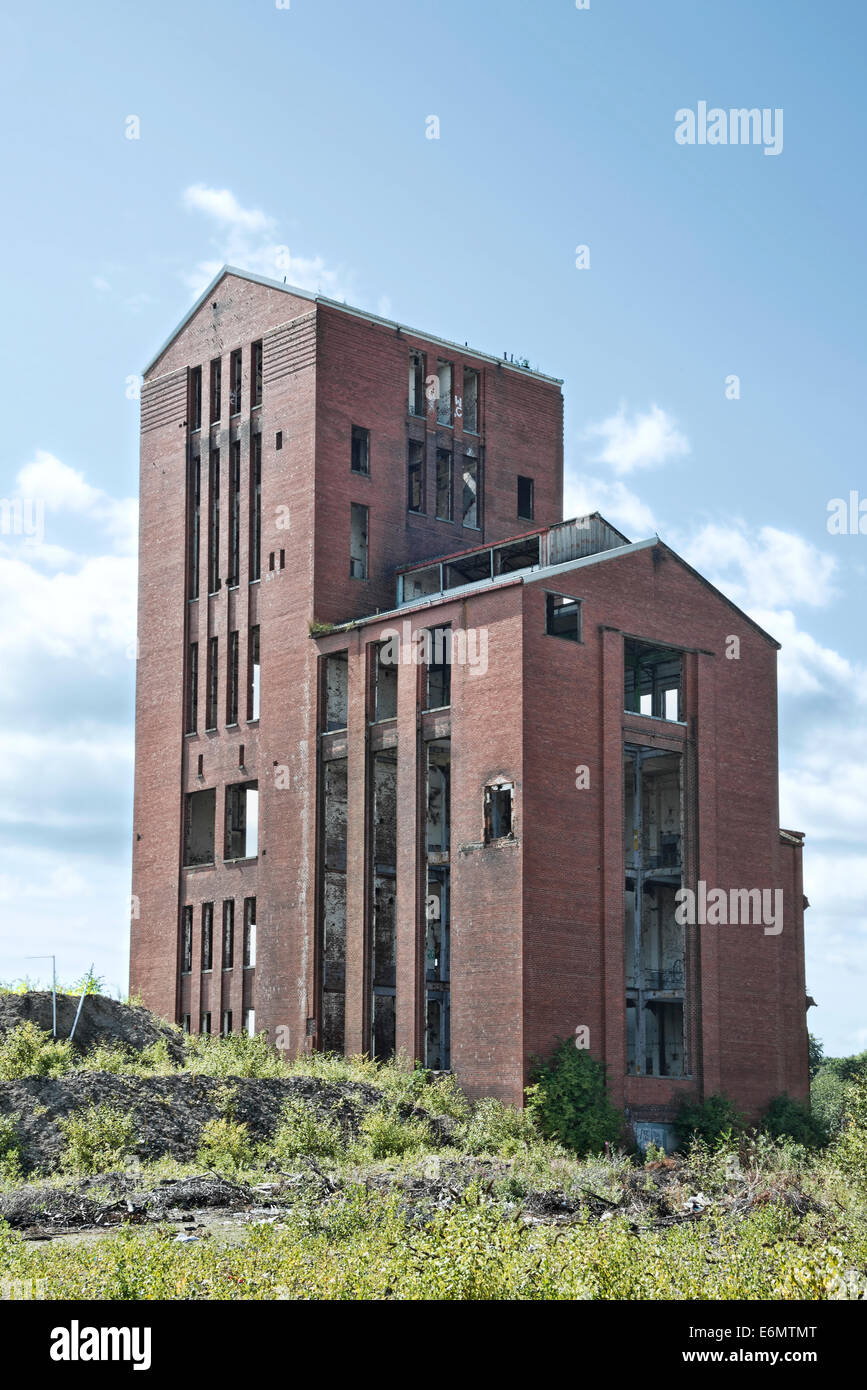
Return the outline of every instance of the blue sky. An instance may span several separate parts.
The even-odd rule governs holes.
[[[867,39],[867,11],[858,4],[595,0],[579,11],[572,0],[293,0],[286,10],[267,0],[64,5],[51,1],[4,15],[4,283],[7,407],[0,465],[0,497],[44,502],[44,535],[0,534],[0,922],[0,979],[40,972],[22,956],[55,950],[67,978],[94,964],[114,988],[125,988],[129,877],[138,404],[127,389],[221,262],[272,275],[300,284],[497,354],[507,350],[566,380],[567,512],[598,507],[635,539],[657,531],[785,643],[781,658],[781,823],[806,831],[808,986],[819,1004],[809,1019],[832,1053],[867,1048],[864,792],[867,753],[867,662],[863,641],[867,535],[829,535],[828,501],[867,488],[863,454],[865,150],[867,117],[858,65]],[[678,145],[674,113],[698,105],[782,109],[783,151],[770,157],[757,145]],[[740,378],[740,398],[726,398],[726,377]],[[576,269],[576,246],[589,247],[589,268]],[[126,139],[129,116],[139,120],[139,139]],[[435,114],[440,138],[425,138]]]

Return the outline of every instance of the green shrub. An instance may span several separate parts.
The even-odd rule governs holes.
[[[20,1149],[16,1121],[14,1117],[2,1115],[0,1119],[0,1180],[14,1182],[22,1178],[22,1168],[20,1158]]]
[[[73,1048],[68,1039],[57,1040],[30,1021],[25,1021],[7,1033],[0,1043],[0,1080],[14,1080],[32,1076],[59,1076],[73,1069],[75,1058]]]
[[[187,1071],[204,1075],[265,1078],[287,1076],[286,1067],[279,1053],[271,1046],[265,1033],[253,1036],[241,1032],[220,1036],[189,1034],[184,1037],[185,1050],[184,1065]]]
[[[426,1122],[420,1119],[402,1120],[395,1110],[383,1107],[365,1116],[361,1124],[362,1143],[370,1158],[377,1160],[404,1155],[431,1146],[432,1134]]]
[[[607,1093],[605,1067],[586,1050],[576,1048],[572,1039],[560,1041],[549,1059],[536,1062],[531,1075],[531,1083],[526,1092],[529,1112],[542,1136],[555,1140],[580,1155],[602,1151],[607,1143],[617,1143],[623,1127],[622,1117],[612,1104]]]
[[[734,1135],[743,1130],[745,1126],[744,1118],[729,1099],[724,1094],[714,1094],[701,1101],[684,1100],[675,1117],[674,1124],[679,1143],[684,1146],[697,1137],[712,1148],[729,1143]]]
[[[811,1084],[811,1111],[829,1135],[834,1136],[839,1132],[844,1122],[847,1084],[832,1067],[823,1066],[816,1074]]]
[[[473,1154],[488,1153],[510,1158],[534,1143],[538,1143],[540,1137],[532,1116],[527,1110],[520,1111],[494,1098],[488,1097],[480,1100],[473,1106],[472,1115],[464,1131],[463,1146],[466,1152]]]
[[[846,1089],[843,1125],[833,1150],[833,1155],[839,1167],[861,1188],[867,1188],[867,1078],[863,1078],[850,1084]]]
[[[120,1165],[136,1148],[136,1126],[132,1114],[119,1111],[108,1105],[91,1104],[58,1121],[67,1142],[60,1160],[61,1169],[72,1173],[87,1175],[108,1171]]]
[[[828,1132],[817,1116],[813,1115],[807,1105],[783,1093],[772,1101],[762,1117],[761,1128],[775,1139],[788,1137],[807,1148],[820,1148],[828,1142]]]
[[[286,1101],[282,1109],[280,1121],[269,1147],[271,1155],[278,1166],[304,1155],[320,1157],[337,1157],[344,1151],[344,1142],[340,1127],[332,1117],[320,1118],[310,1105],[295,1097]]]
[[[207,1121],[202,1129],[196,1160],[205,1167],[219,1171],[233,1171],[253,1164],[254,1147],[246,1125],[226,1116]]]

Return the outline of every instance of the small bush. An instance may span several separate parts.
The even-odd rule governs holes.
[[[246,1125],[231,1118],[224,1116],[206,1122],[202,1129],[196,1161],[209,1169],[232,1172],[252,1164],[254,1152],[254,1147]]]
[[[384,1108],[367,1114],[361,1124],[362,1143],[368,1154],[374,1160],[397,1157],[431,1146],[432,1135],[429,1127],[425,1121],[418,1119],[403,1120],[395,1111]]]
[[[675,1117],[674,1124],[679,1143],[683,1146],[688,1145],[691,1140],[698,1138],[712,1148],[729,1145],[733,1136],[745,1128],[744,1118],[729,1099],[724,1094],[714,1094],[702,1101],[684,1101]]]
[[[850,1083],[845,1094],[845,1105],[843,1125],[833,1151],[833,1155],[838,1165],[859,1188],[867,1188],[867,1078]]]
[[[242,1032],[219,1036],[189,1034],[184,1037],[185,1050],[184,1065],[187,1071],[203,1075],[264,1078],[287,1076],[286,1067],[279,1053],[271,1046],[265,1033],[252,1036]]]
[[[290,1098],[282,1108],[280,1122],[269,1147],[271,1155],[278,1166],[304,1155],[320,1157],[337,1157],[343,1152],[344,1144],[341,1129],[333,1118],[319,1118],[312,1107],[300,1099]]]
[[[75,1062],[75,1054],[68,1039],[57,1040],[30,1021],[25,1021],[7,1033],[0,1043],[0,1080],[14,1080],[32,1076],[44,1077],[61,1075],[73,1069]]]
[[[464,1133],[463,1146],[467,1152],[472,1154],[489,1153],[509,1158],[538,1142],[540,1137],[533,1119],[527,1110],[520,1111],[494,1098],[488,1097],[478,1101],[473,1108],[472,1114]]]
[[[528,1109],[542,1135],[581,1155],[604,1150],[606,1143],[617,1143],[623,1127],[622,1116],[611,1103],[607,1091],[604,1065],[584,1049],[577,1049],[572,1038],[559,1042],[548,1061],[536,1061],[527,1092]]]
[[[811,1084],[811,1112],[829,1135],[834,1136],[839,1132],[844,1122],[846,1106],[846,1083],[832,1067],[824,1066],[818,1071]]]
[[[82,1175],[88,1175],[108,1171],[119,1166],[135,1150],[135,1122],[131,1114],[119,1111],[107,1105],[91,1104],[58,1121],[66,1140],[66,1147],[60,1159],[60,1167],[66,1171]]]
[[[761,1128],[775,1139],[790,1138],[807,1148],[820,1148],[828,1142],[828,1133],[818,1117],[813,1115],[808,1106],[784,1094],[775,1098],[770,1104],[762,1118]]]
[[[20,1150],[16,1122],[14,1116],[0,1116],[0,1181],[14,1182],[20,1180],[23,1174],[20,1158]]]

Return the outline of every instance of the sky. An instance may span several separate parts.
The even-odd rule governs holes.
[[[867,9],[855,0],[819,6],[806,0],[588,0],[289,0],[149,0],[148,6],[44,3],[4,8],[4,427],[0,461],[0,547],[0,979],[48,979],[51,952],[65,981],[93,967],[113,993],[126,991],[131,839],[139,374],[223,262],[323,293],[498,356],[506,352],[566,381],[566,516],[597,508],[635,540],[657,533],[784,644],[780,654],[781,824],[805,832],[809,1025],[832,1056],[867,1048],[867,846],[865,842],[867,534],[859,533],[857,503],[867,496],[863,441],[865,384],[864,155],[867,120],[862,71]],[[759,143],[699,139],[699,103],[708,111],[757,108],[769,116]],[[843,535],[829,530],[829,505],[858,494]],[[687,111],[695,114],[696,142],[678,141]]]

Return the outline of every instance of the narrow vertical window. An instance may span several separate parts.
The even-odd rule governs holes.
[[[218,668],[218,637],[209,638],[208,652],[207,693],[206,729],[210,731],[217,727]]]
[[[409,411],[411,415],[424,417],[425,413],[424,379],[425,371],[425,356],[422,352],[411,349],[409,363]]]
[[[216,593],[220,587],[219,564],[220,497],[220,449],[213,449],[210,453],[209,480],[210,514],[209,539],[209,593]]]
[[[181,934],[181,967],[182,973],[190,973],[192,968],[193,907],[191,905],[183,907]]]
[[[368,507],[352,502],[351,510],[350,573],[350,577],[358,579],[368,579]]]
[[[232,1032],[232,1010],[224,1010],[222,1013],[221,1032],[222,1036],[229,1036]]]
[[[236,630],[229,633],[228,671],[227,676],[227,725],[236,725],[238,721],[239,681],[239,632]]]
[[[261,406],[263,387],[263,344],[260,340],[252,344],[251,357],[251,407]]]
[[[258,720],[260,715],[260,629],[258,625],[250,629],[248,667],[249,665],[248,686],[248,713],[247,718],[251,721]]]
[[[242,1031],[252,1037],[255,1033],[255,1012],[253,1008],[244,1009],[242,1017],[243,1018]]]
[[[202,963],[202,971],[211,971],[213,962],[213,903],[203,903],[202,908],[202,931],[201,935]]]
[[[229,568],[227,582],[230,587],[238,586],[239,580],[240,524],[240,495],[241,449],[240,440],[234,440],[230,448],[230,471],[229,527],[230,531],[228,564]]]
[[[370,433],[368,429],[352,424],[351,435],[351,472],[369,476],[369,457]]]
[[[202,1012],[200,1015],[200,1034],[205,1035],[210,1035],[211,1031],[211,1012]]]
[[[464,527],[479,529],[478,468],[477,460],[465,455],[463,462],[462,483],[462,523]]]
[[[439,359],[437,365],[438,392],[437,403],[437,423],[441,425],[452,426],[452,363]]]
[[[424,513],[424,457],[425,447],[422,441],[410,440],[408,446],[407,479],[407,506],[409,511],[420,513]]]
[[[190,371],[189,386],[189,427],[191,431],[199,430],[201,426],[202,388],[202,370],[200,366],[194,368]]]
[[[189,643],[188,678],[187,707],[187,733],[193,733],[197,732],[198,688],[198,642]]]
[[[250,550],[250,581],[259,580],[261,576],[261,492],[262,470],[262,434],[253,434],[251,442],[252,457],[251,462]]]
[[[200,514],[201,490],[201,467],[199,455],[190,457],[188,484],[189,514],[188,594],[190,601],[199,597],[199,572],[201,519]]]
[[[230,412],[232,416],[239,414],[241,410],[242,357],[241,349],[237,349],[231,353],[230,362]]]
[[[210,369],[210,424],[218,422],[221,417],[221,358],[211,360]]]
[[[464,432],[479,434],[479,374],[477,370],[465,367],[463,374],[463,426]]]
[[[223,931],[222,954],[222,969],[227,970],[233,969],[234,959],[234,899],[228,899],[223,901]]]
[[[517,515],[519,519],[534,520],[534,482],[532,478],[519,475],[517,479]]]
[[[451,521],[452,517],[452,454],[451,450],[439,448],[436,454],[436,518]]]
[[[248,897],[244,901],[243,967],[252,968],[256,963],[256,897]]]

